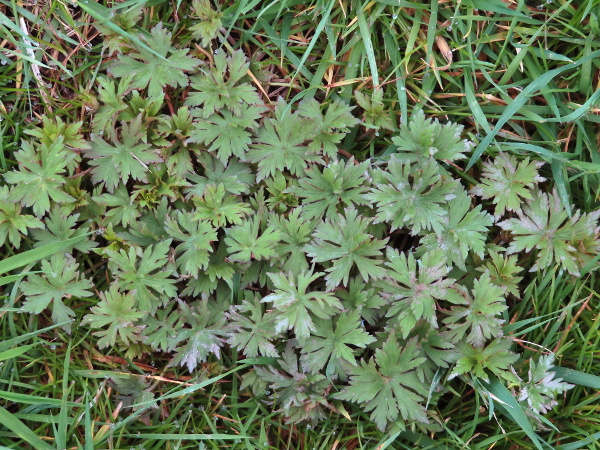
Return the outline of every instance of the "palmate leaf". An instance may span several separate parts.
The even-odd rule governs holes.
[[[448,300],[459,295],[450,288],[456,280],[446,277],[452,268],[447,265],[447,261],[442,250],[438,250],[427,253],[417,260],[413,253],[400,253],[395,249],[388,249],[386,265],[388,269],[386,278],[376,281],[375,286],[381,287],[381,295],[388,300],[390,306],[385,316],[392,318],[388,323],[397,324],[402,332],[403,338],[407,338],[419,320],[426,320],[433,328],[438,328],[436,313],[437,309],[436,302],[442,300]]]
[[[157,163],[163,161],[150,144],[143,143],[146,132],[143,127],[141,114],[136,119],[128,123],[122,121],[121,130],[121,141],[114,137],[111,144],[98,136],[94,137],[91,142],[91,150],[85,152],[86,156],[91,159],[88,163],[92,166],[92,178],[95,183],[104,185],[109,192],[113,193],[120,182],[125,183],[131,178],[135,180],[146,182],[147,178],[146,173],[149,169],[148,164]]]
[[[213,9],[210,0],[193,0],[192,6],[195,12],[195,14],[200,20],[200,22],[189,28],[195,38],[202,38],[201,45],[205,47],[217,36],[217,32],[222,26],[221,18],[223,14],[219,11]]]
[[[88,325],[93,329],[105,328],[108,324],[108,329],[93,332],[93,335],[101,338],[96,342],[99,348],[113,347],[118,343],[126,345],[134,344],[143,340],[141,333],[144,329],[144,325],[137,325],[138,320],[146,314],[135,308],[136,301],[134,297],[136,292],[121,293],[116,283],[112,283],[108,291],[99,294],[101,301],[95,306],[91,308],[91,313],[85,316],[82,323]]]
[[[86,235],[91,231],[86,224],[76,225],[80,216],[79,214],[64,215],[58,206],[55,206],[50,212],[45,222],[47,229],[35,230],[31,233],[36,241],[33,247],[38,248],[45,245],[62,241]],[[98,246],[97,242],[93,241],[88,237],[79,241],[62,249],[61,252],[70,252],[74,249],[83,253],[87,253],[92,249]]]
[[[291,271],[295,275],[308,270],[309,266],[305,254],[302,249],[310,240],[313,229],[310,222],[302,218],[302,213],[301,208],[294,208],[287,216],[271,214],[268,220],[268,225],[278,232],[280,236],[280,240],[275,249],[276,253],[279,257],[282,264],[282,271],[286,273]]]
[[[216,229],[207,222],[194,220],[193,214],[181,211],[177,211],[172,217],[168,217],[165,226],[167,233],[177,241],[181,242],[176,248],[176,264],[182,274],[198,277],[200,270],[205,270],[209,262],[209,256],[212,251],[211,242],[216,241],[217,237]]]
[[[144,337],[144,344],[149,345],[152,349],[167,352],[177,344],[175,344],[178,331],[183,327],[184,321],[178,309],[174,309],[172,304],[158,310],[155,316],[148,316],[144,318],[144,323],[145,327],[142,333]]]
[[[471,294],[462,285],[459,290],[461,295],[455,295],[446,299],[459,305],[452,307],[447,318],[443,320],[455,341],[465,338],[467,342],[476,347],[482,347],[488,340],[502,335],[502,325],[505,321],[497,316],[508,308],[504,295],[506,289],[492,283],[488,272],[484,272],[475,282]]]
[[[438,120],[427,119],[423,111],[419,110],[417,114],[413,114],[407,124],[402,123],[398,135],[391,140],[398,148],[397,157],[404,162],[426,161],[431,158],[441,161],[453,161],[466,158],[465,153],[470,152],[473,144],[467,140],[461,140],[461,135],[464,127],[457,124],[441,124]]]
[[[545,162],[537,161],[530,162],[529,158],[519,162],[514,155],[499,153],[493,161],[483,163],[482,182],[475,186],[470,192],[485,199],[493,198],[493,202],[496,206],[494,214],[496,220],[507,211],[521,213],[521,206],[524,200],[532,200],[531,189],[546,179],[538,175],[538,170]]]
[[[238,116],[242,115],[243,109],[250,105],[258,105],[263,104],[254,87],[245,82],[241,82],[249,70],[249,62],[242,51],[233,52],[228,58],[223,50],[218,50],[214,57],[214,66],[205,69],[200,68],[201,73],[192,77],[191,82],[192,91],[186,100],[185,105],[202,107],[202,117],[208,118],[217,111],[222,111],[226,109]]]
[[[470,251],[483,258],[485,243],[489,227],[491,227],[493,222],[492,216],[482,210],[481,204],[471,209],[471,199],[462,188],[455,191],[456,197],[447,203],[448,215],[444,216],[438,233],[431,233],[424,236],[421,240],[420,251],[424,252],[439,249],[444,249],[448,262],[456,264],[462,270],[466,270],[465,261]]]
[[[461,355],[449,377],[451,379],[459,375],[468,374],[473,377],[480,378],[489,383],[489,376],[487,370],[503,378],[513,381],[514,375],[509,372],[511,365],[517,361],[518,355],[510,351],[512,340],[505,338],[496,338],[487,347],[479,346],[474,346],[463,342],[458,345]]]
[[[51,207],[51,201],[58,203],[64,203],[75,202],[74,198],[64,192],[63,187],[66,182],[67,168],[75,158],[75,152],[66,150],[63,144],[63,139],[60,137],[50,145],[42,144],[36,147],[23,141],[21,150],[15,153],[15,157],[18,163],[19,170],[8,172],[4,174],[6,182],[15,185],[10,192],[8,200],[19,202],[24,206],[31,206],[35,215],[41,218]]]
[[[229,333],[228,344],[241,350],[245,356],[250,357],[264,356],[271,357],[278,357],[278,353],[273,342],[280,334],[275,329],[275,314],[267,312],[263,312],[263,308],[261,304],[261,297],[257,294],[248,294],[240,306],[232,306],[226,315],[228,319],[228,325]]]
[[[176,281],[169,278],[172,272],[165,267],[168,261],[168,256],[171,240],[167,240],[154,245],[150,245],[142,252],[136,252],[136,248],[130,247],[128,251],[122,250],[118,251],[105,249],[104,253],[109,257],[109,267],[117,281],[120,289],[134,292],[135,305],[137,309],[145,314],[153,315],[160,306],[166,304],[168,300],[177,297],[177,291],[174,285]]]
[[[93,295],[91,291],[93,284],[90,280],[80,277],[79,266],[71,255],[54,254],[49,260],[43,260],[41,264],[42,275],[32,274],[19,286],[26,298],[22,308],[24,312],[39,314],[52,304],[52,319],[54,323],[62,323],[68,321],[75,316],[75,312],[63,303],[64,299],[89,297]],[[71,329],[71,322],[62,326],[70,335]]]
[[[214,354],[216,358],[220,358],[220,350],[224,343],[224,338],[226,334],[225,323],[225,315],[223,310],[210,304],[208,298],[191,304],[179,301],[180,314],[188,326],[179,331],[171,349],[180,344],[186,342],[175,349],[175,354],[170,365],[177,365],[186,366],[191,373],[199,363],[205,362],[210,355]]]
[[[585,265],[588,260],[592,258],[600,252],[600,245],[598,221],[600,210],[588,214],[577,211],[570,219],[556,192],[548,194],[537,191],[517,218],[508,219],[498,224],[502,229],[510,231],[514,238],[507,250],[508,254],[517,253],[524,250],[528,252],[534,249],[538,250],[537,259],[530,271],[542,270],[557,262],[573,275],[579,275],[579,269]]]
[[[311,166],[299,180],[297,185],[290,187],[286,191],[302,199],[302,215],[307,219],[320,219],[324,216],[329,219],[334,219],[341,208],[356,205],[363,205],[369,203],[360,195],[366,191],[365,175],[369,163],[356,164],[353,158],[345,164],[341,161],[335,161],[325,167],[321,168],[315,165]]]
[[[383,102],[383,98],[384,92],[382,88],[378,88],[373,91],[371,98],[357,90],[354,92],[358,105],[364,110],[363,117],[363,123],[371,128],[380,129],[394,130],[395,128],[394,122]]]
[[[337,218],[320,222],[313,236],[314,241],[303,248],[314,263],[332,262],[333,266],[327,269],[328,274],[326,277],[328,289],[333,289],[341,283],[347,285],[353,267],[357,268],[364,281],[383,277],[386,271],[382,267],[381,250],[389,239],[380,240],[374,239],[367,231],[370,220],[359,216],[357,210],[353,207],[345,208],[345,215],[338,214]]]
[[[93,200],[99,204],[112,208],[107,211],[105,215],[109,223],[115,225],[119,224],[125,226],[135,222],[139,218],[141,214],[139,207],[132,199],[125,185],[120,183],[112,194],[105,193],[101,195],[94,196]]]
[[[416,368],[425,362],[425,358],[421,356],[415,339],[410,340],[403,349],[400,346],[393,331],[381,348],[375,351],[375,357],[369,361],[361,361],[360,365],[350,368],[350,385],[334,396],[334,398],[360,404],[365,412],[371,412],[371,418],[382,432],[389,423],[400,419],[425,423],[429,423],[423,402],[428,393],[427,388],[418,378]]]
[[[357,365],[355,358],[356,347],[363,348],[377,340],[367,332],[361,324],[361,317],[359,311],[354,311],[350,313],[344,312],[338,316],[334,326],[331,319],[315,321],[316,329],[302,346],[302,353],[301,362],[304,371],[314,373],[320,372],[326,366],[325,375],[331,377],[335,374],[344,374],[344,370],[339,363],[343,360],[353,365]]]
[[[258,125],[258,121],[266,108],[254,105],[244,105],[238,116],[229,111],[224,110],[214,114],[204,120],[194,122],[194,127],[190,137],[185,143],[203,143],[210,146],[208,152],[215,152],[218,159],[225,165],[231,156],[235,156],[243,160],[247,152],[252,141],[252,136],[248,129],[254,128]]]
[[[424,372],[429,368],[435,371],[439,368],[448,368],[451,364],[455,363],[462,354],[456,349],[456,343],[452,341],[451,337],[448,332],[442,331],[433,327],[427,322],[422,321],[417,324],[413,331],[414,335],[419,339],[419,344],[424,354],[428,359],[427,367],[421,367],[417,370]],[[433,373],[424,373],[423,379],[432,379]]]
[[[271,397],[273,403],[280,407],[288,423],[296,423],[308,420],[315,421],[325,419],[325,408],[330,406],[327,399],[332,384],[324,375],[307,373],[300,368],[296,353],[288,342],[279,362],[280,370],[270,365],[265,368],[258,366],[254,367],[259,381],[268,383],[269,388],[274,391]]]
[[[92,128],[94,133],[99,136],[106,134],[114,138],[116,131],[115,125],[122,111],[126,110],[128,106],[125,102],[126,96],[132,89],[131,84],[132,74],[122,78],[117,82],[109,77],[103,76],[98,76],[98,100],[102,103],[96,111],[92,119]]]
[[[291,114],[288,110],[288,105],[280,98],[274,111],[275,117],[267,119],[263,124],[255,141],[247,155],[248,161],[258,164],[257,181],[287,169],[292,175],[302,176],[309,163],[323,163],[322,157],[307,145],[307,141],[313,138],[315,133],[311,120],[300,117],[297,113]]]
[[[193,213],[194,220],[201,221],[208,221],[215,227],[223,227],[229,224],[238,224],[242,222],[243,218],[251,213],[252,211],[248,204],[240,200],[239,197],[226,193],[224,184],[220,183],[216,186],[212,185],[207,186],[202,197],[193,197],[192,200],[196,207]]]
[[[375,223],[386,222],[391,224],[392,230],[399,228],[408,228],[412,235],[420,234],[422,230],[441,232],[443,222],[448,213],[444,206],[455,197],[455,192],[459,186],[459,182],[441,174],[438,163],[433,159],[421,165],[402,164],[393,154],[385,171],[379,170],[373,176],[380,179],[364,198],[372,204],[377,204],[377,212],[375,218]]]
[[[266,260],[276,255],[275,248],[280,238],[280,233],[268,226],[259,236],[260,221],[256,217],[246,220],[241,224],[226,230],[227,234],[225,242],[228,246],[231,261],[244,262],[249,262],[252,260]]]
[[[18,250],[20,247],[22,236],[28,234],[28,229],[37,228],[44,228],[44,223],[40,220],[29,214],[22,214],[20,204],[3,200],[9,198],[9,189],[7,185],[0,187],[0,248],[7,241]]]
[[[529,408],[536,413],[540,414],[544,414],[557,405],[556,396],[576,386],[562,381],[561,378],[554,378],[555,374],[552,370],[555,355],[551,353],[552,354],[540,356],[537,362],[533,359],[529,360],[528,380],[520,383],[517,395],[518,400],[526,403]]]
[[[142,48],[139,49],[139,53],[132,53],[128,55],[120,55],[116,61],[107,69],[113,76],[118,77],[132,76],[131,86],[136,89],[143,89],[148,87],[148,94],[151,98],[161,94],[165,86],[178,87],[185,87],[188,83],[188,77],[185,72],[191,71],[200,64],[200,61],[187,55],[189,49],[176,50],[171,45],[172,34],[162,27],[162,22],[152,28],[150,37],[142,37],[146,44],[164,58],[160,58],[154,54]]]
[[[255,176],[251,171],[249,165],[241,162],[235,157],[231,158],[226,165],[210,154],[205,152],[197,156],[198,162],[204,167],[204,175],[192,174],[186,174],[187,179],[193,183],[191,187],[184,190],[188,198],[194,196],[203,197],[207,186],[217,187],[220,183],[224,186],[226,191],[231,194],[236,195],[245,194],[249,192],[249,188],[255,181]]]
[[[309,145],[315,152],[320,153],[332,159],[336,159],[338,152],[338,145],[351,128],[361,122],[351,114],[353,108],[338,99],[328,106],[324,116],[322,113],[320,104],[314,99],[310,99],[301,101],[298,107],[298,114],[302,117],[312,120],[315,127],[318,131]]]
[[[293,330],[298,340],[302,343],[311,333],[316,331],[313,317],[328,319],[338,313],[343,309],[339,300],[330,292],[321,292],[317,291],[307,292],[309,285],[320,277],[323,273],[308,273],[304,272],[295,277],[291,273],[287,276],[282,273],[267,273],[276,288],[275,292],[263,298],[261,302],[273,303],[275,315],[275,331],[280,332],[288,330]]]

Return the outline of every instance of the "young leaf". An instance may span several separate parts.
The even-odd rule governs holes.
[[[371,325],[375,325],[376,321],[382,314],[382,309],[387,303],[380,294],[380,289],[376,289],[371,283],[366,283],[360,278],[351,278],[346,289],[336,289],[335,293],[340,299],[345,310],[356,311],[360,312],[361,318]]]
[[[83,319],[82,324],[87,324],[93,329],[105,328],[108,324],[108,329],[94,332],[93,335],[100,338],[97,342],[98,348],[114,347],[118,342],[123,344],[128,345],[143,341],[141,333],[145,326],[134,325],[146,314],[143,312],[139,312],[134,306],[136,302],[134,298],[136,292],[129,292],[125,294],[120,293],[117,284],[113,283],[107,292],[100,293],[100,297],[101,301],[95,306],[91,308],[91,313],[86,315]]]
[[[60,116],[56,116],[52,119],[43,114],[41,127],[24,130],[24,133],[39,139],[40,143],[50,146],[61,136],[62,140],[64,146],[71,149],[78,149],[80,150],[89,149],[89,145],[83,137],[81,131],[83,122],[65,123]],[[76,155],[70,162],[72,163],[77,162],[81,159]],[[71,172],[75,166],[69,168]]]
[[[267,178],[265,181],[268,197],[266,201],[272,211],[280,214],[286,212],[291,207],[296,207],[299,203],[299,198],[288,191],[288,187],[295,186],[297,180],[287,176],[280,172],[278,172],[271,178]]]
[[[241,223],[244,217],[252,213],[252,211],[248,204],[240,201],[239,197],[226,193],[224,184],[220,183],[216,186],[212,185],[207,186],[202,197],[193,197],[192,199],[196,207],[193,213],[194,220],[210,222],[214,227],[224,227],[228,224],[237,224]]]
[[[401,348],[393,332],[381,348],[376,350],[374,359],[367,362],[363,360],[360,365],[351,368],[350,385],[344,388],[335,398],[361,404],[365,412],[373,411],[370,416],[380,430],[384,431],[388,423],[401,419],[425,423],[429,423],[423,403],[424,399],[427,395],[427,389],[417,377],[416,368],[427,360],[420,355],[416,340],[410,340],[405,347]]]
[[[192,4],[195,14],[201,21],[189,28],[195,39],[202,38],[201,45],[205,47],[209,45],[210,41],[216,37],[218,31],[222,26],[221,18],[222,14],[221,12],[213,9],[209,0],[194,0]]]
[[[343,369],[339,363],[341,359],[353,365],[357,365],[355,358],[356,347],[363,348],[377,340],[364,330],[364,326],[361,326],[361,319],[359,311],[348,313],[344,312],[338,316],[334,327],[331,319],[316,321],[316,329],[302,346],[302,355],[301,359],[303,371],[314,373],[320,372],[326,366],[325,375],[331,377],[335,374],[343,373]]]
[[[132,75],[131,86],[135,89],[143,89],[148,87],[148,96],[153,97],[162,94],[164,86],[179,87],[185,87],[188,83],[188,78],[185,72],[191,71],[200,64],[200,61],[187,55],[189,49],[176,50],[171,45],[171,38],[172,34],[162,27],[162,22],[151,29],[151,36],[142,38],[149,47],[164,58],[159,57],[143,48],[139,48],[139,53],[132,53],[128,55],[121,55],[108,69],[109,73],[118,78]]]
[[[39,314],[52,304],[52,319],[55,324],[68,321],[75,316],[75,312],[63,303],[64,299],[89,297],[94,294],[90,291],[94,285],[89,279],[80,279],[79,266],[69,254],[64,255],[56,254],[49,260],[43,260],[41,264],[43,275],[32,274],[19,286],[26,298],[22,307],[23,311],[35,314]],[[70,335],[71,329],[71,322],[62,326]]]
[[[313,317],[328,319],[341,311],[342,306],[338,299],[331,292],[307,292],[309,285],[320,277],[322,273],[309,274],[304,272],[295,277],[290,274],[287,278],[284,273],[269,273],[268,275],[275,286],[275,292],[263,298],[260,302],[272,302],[275,314],[275,330],[280,333],[289,329],[293,330],[298,340],[302,342],[308,338],[316,329],[313,321]]]
[[[561,378],[554,379],[555,373],[550,370],[553,366],[555,355],[550,353],[549,355],[542,355],[537,362],[532,359],[529,362],[528,380],[520,384],[517,395],[518,400],[522,402],[526,402],[528,407],[537,414],[545,414],[554,407],[558,405],[555,397],[576,386],[563,382]]]
[[[506,257],[490,249],[487,254],[492,258],[486,262],[484,266],[476,269],[483,272],[488,271],[492,282],[498,286],[505,287],[507,294],[511,294],[518,298],[520,294],[519,284],[523,277],[516,275],[523,271],[523,268],[518,265],[518,259],[517,255],[513,255]]]
[[[382,88],[378,88],[373,91],[371,98],[357,90],[354,92],[358,105],[364,110],[363,117],[364,124],[371,128],[380,129],[394,130],[395,126],[393,121],[383,102],[383,98],[384,92]]]
[[[529,157],[520,163],[514,155],[501,153],[492,161],[483,163],[482,182],[474,187],[470,192],[485,199],[493,198],[493,202],[496,206],[494,214],[496,220],[507,211],[522,213],[521,205],[525,200],[532,200],[531,189],[546,179],[538,175],[538,169],[545,163],[541,161],[530,162]]]
[[[359,216],[357,210],[353,207],[345,208],[345,215],[338,214],[337,218],[320,222],[313,235],[314,241],[303,248],[314,263],[331,261],[334,265],[325,271],[329,272],[326,277],[328,289],[333,289],[341,283],[347,285],[352,267],[356,266],[364,281],[381,278],[385,275],[385,269],[379,266],[383,263],[381,259],[373,259],[382,256],[381,250],[389,239],[375,240],[367,231],[370,220]]]
[[[103,103],[97,110],[93,116],[92,121],[92,128],[94,133],[101,136],[106,134],[114,138],[116,131],[116,123],[122,111],[126,110],[128,106],[125,102],[126,96],[131,90],[131,80],[134,75],[131,74],[120,79],[118,83],[108,77],[102,76],[98,77],[98,100]]]

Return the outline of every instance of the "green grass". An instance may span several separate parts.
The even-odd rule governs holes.
[[[253,398],[240,389],[242,364],[233,353],[191,375],[182,369],[168,367],[165,356],[133,362],[117,351],[99,352],[86,328],[74,326],[70,336],[43,317],[17,314],[18,284],[24,274],[5,275],[15,269],[29,271],[45,249],[20,254],[5,244],[0,269],[5,305],[0,311],[0,445],[10,448],[192,448],[233,449],[534,448],[535,438],[559,449],[599,449],[600,405],[598,398],[600,363],[599,280],[593,264],[577,281],[560,271],[527,274],[521,299],[510,306],[506,333],[515,337],[526,359],[541,352],[556,352],[559,375],[578,386],[559,399],[560,406],[547,415],[546,429],[533,430],[506,398],[491,411],[482,393],[456,383],[456,391],[439,403],[439,416],[445,419],[445,431],[431,435],[420,430],[379,432],[362,411],[335,413],[316,427],[287,424],[263,398]],[[563,202],[590,211],[598,208],[600,196],[600,105],[600,27],[600,1],[505,2],[498,0],[479,0],[415,2],[391,0],[239,1],[223,2],[222,45],[243,50],[252,60],[252,72],[273,103],[279,95],[294,101],[304,98],[353,100],[353,92],[383,89],[385,106],[398,124],[416,111],[461,124],[477,145],[464,176],[468,180],[486,154],[502,149],[547,161],[541,175],[554,181]],[[106,71],[109,56],[93,23],[100,22],[118,36],[131,39],[160,21],[172,29],[181,45],[194,47],[189,30],[190,2],[150,0],[142,10],[142,29],[126,30],[111,22],[112,14],[145,2],[130,0],[122,3],[80,1],[80,7],[56,0],[43,2],[0,0],[0,150],[0,171],[10,170],[15,162],[13,156],[26,128],[45,114],[68,121],[88,120],[95,103],[95,78]],[[379,155],[390,149],[392,132],[368,130],[352,136],[354,155]],[[130,385],[147,392],[146,397],[125,395]],[[501,400],[506,393],[498,388],[491,391]],[[452,51],[452,58],[443,54],[444,42]],[[85,269],[92,272],[100,269],[89,262]]]

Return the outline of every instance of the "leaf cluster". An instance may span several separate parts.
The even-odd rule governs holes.
[[[521,266],[540,271],[558,266],[576,277],[600,250],[598,212],[568,214],[558,195],[543,184],[540,163],[501,153],[483,164],[477,185],[466,186],[455,170],[471,149],[458,126],[429,120],[420,112],[397,129],[382,109],[382,91],[357,95],[364,126],[392,131],[393,154],[359,161],[341,156],[352,152],[352,139],[344,139],[361,125],[352,107],[337,99],[323,105],[311,98],[292,105],[281,98],[269,106],[254,87],[249,63],[243,53],[220,50],[201,62],[202,53],[173,47],[170,32],[158,25],[142,40],[162,58],[146,50],[129,49],[115,59],[97,85],[99,106],[85,137],[81,125],[45,118],[15,154],[18,167],[5,175],[0,204],[0,243],[19,247],[25,239],[37,245],[98,231],[101,237],[86,238],[68,250],[73,254],[52,256],[21,284],[23,312],[49,315],[58,324],[76,316],[70,302],[84,302],[90,311],[77,324],[90,329],[98,348],[121,348],[130,358],[157,351],[170,355],[170,364],[192,370],[229,350],[266,361],[245,375],[244,385],[278,407],[290,422],[321,419],[341,401],[358,405],[379,428],[417,424],[429,430],[438,430],[441,422],[432,409],[453,378],[469,383],[494,376],[513,384],[517,398],[541,414],[556,405],[555,396],[571,387],[549,377],[551,360],[532,364],[526,382],[514,371],[519,354],[504,330],[509,299],[520,298]],[[221,18],[205,1],[193,2],[199,23],[195,30],[205,47],[216,37]],[[82,260],[103,272],[82,268]],[[494,229],[502,229],[501,239],[492,235]]]

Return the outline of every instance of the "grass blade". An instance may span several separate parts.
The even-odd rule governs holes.
[[[378,87],[379,83],[379,78],[377,66],[373,45],[371,38],[371,32],[365,16],[363,8],[358,8],[357,13],[357,20],[359,28],[359,32],[362,40],[364,44],[368,62],[370,67],[373,85]]]
[[[303,68],[305,63],[311,52],[315,46],[324,28],[327,24],[331,11],[335,3],[334,1],[331,1],[327,9],[323,15],[318,25],[315,30],[314,34],[297,67],[296,71],[292,77],[291,81],[293,81]]]
[[[94,1],[78,1],[77,5],[81,7],[84,11],[97,21],[118,34],[128,39],[136,45],[153,54],[162,60],[167,61],[165,57],[157,52],[147,45],[134,35],[124,30],[112,22],[110,16],[110,9]]]
[[[92,232],[73,238],[48,244],[16,255],[8,258],[0,262],[0,275],[31,263],[34,263],[40,260],[66,248],[80,241],[87,236],[93,233]]]
[[[0,352],[0,361],[3,361],[14,358],[21,355],[22,354],[26,353],[28,350],[37,345],[38,344],[32,344],[25,346]]]
[[[575,442],[567,444],[565,444],[555,447],[555,450],[576,450],[582,448],[592,448],[588,446],[600,440],[600,432],[598,432],[593,435]]]
[[[551,370],[555,372],[557,378],[562,378],[566,382],[595,389],[600,390],[600,376],[598,376],[575,370],[561,367],[553,367]]]
[[[515,399],[511,393],[507,390],[505,386],[501,384],[497,378],[491,377],[489,383],[482,382],[481,384],[487,389],[487,391],[499,400],[495,406],[503,410],[507,416],[517,423],[532,441],[536,448],[542,450],[543,448],[542,443],[548,444],[540,438],[534,430],[523,408]]]
[[[510,119],[514,115],[523,107],[531,95],[538,91],[555,77],[568,70],[574,69],[591,59],[600,57],[600,50],[591,53],[574,63],[566,65],[560,68],[554,69],[547,72],[532,82],[520,92],[514,100],[508,106],[503,113],[491,132],[480,142],[468,163],[467,169],[471,168],[478,160],[491,143],[495,136]]]
[[[41,450],[54,450],[55,448],[42,440],[30,429],[22,422],[4,408],[0,406],[0,422],[5,427],[14,433],[26,442],[33,448]]]

